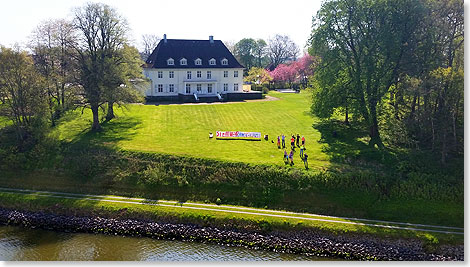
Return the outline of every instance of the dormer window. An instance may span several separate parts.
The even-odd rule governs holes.
[[[199,58],[198,57],[195,61],[195,65],[202,65],[202,60]]]
[[[171,58],[170,57],[167,61],[167,65],[174,65],[174,60]]]
[[[216,60],[213,58],[209,60],[209,65],[216,65]]]
[[[224,58],[223,60],[222,58],[221,64],[224,65],[228,65],[228,60]]]
[[[180,65],[187,65],[187,60],[184,58],[183,57],[180,61]]]

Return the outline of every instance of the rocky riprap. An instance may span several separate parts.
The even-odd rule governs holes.
[[[98,217],[69,216],[40,212],[32,212],[4,209],[0,209],[0,224],[20,226],[67,232],[100,233],[117,235],[140,236],[160,239],[207,242],[231,246],[242,246],[254,249],[264,249],[278,252],[293,253],[299,253],[323,257],[340,258],[350,260],[380,260],[407,261],[452,260],[464,261],[464,246],[450,247],[439,250],[439,254],[426,253],[420,241],[416,240],[386,240],[367,236],[337,235],[305,230],[284,232],[273,232],[266,234],[257,232],[233,229],[229,230],[186,224],[161,223],[141,220],[127,219],[114,219]]]

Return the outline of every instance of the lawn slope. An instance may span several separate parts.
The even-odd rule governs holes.
[[[309,156],[309,164],[311,168],[319,168],[329,166],[328,156],[322,152],[322,146],[318,141],[322,135],[311,126],[316,119],[309,114],[309,92],[304,92],[297,94],[286,94],[271,92],[270,95],[279,98],[279,100],[205,105],[129,105],[116,112],[118,117],[105,125],[106,131],[100,134],[99,138],[94,137],[98,142],[115,144],[121,149],[138,151],[155,152],[257,164],[269,164],[284,165],[282,160],[283,150],[276,148],[276,137],[282,134],[289,135],[298,133],[305,136],[307,149]],[[55,132],[63,140],[70,141],[88,138],[82,134],[89,129],[91,116],[88,111],[81,115],[78,111],[67,115]],[[214,133],[218,130],[243,131],[261,132],[269,135],[270,141],[221,140],[209,139],[209,132]],[[297,151],[295,159],[296,167],[304,168]],[[286,146],[291,142],[286,140]]]

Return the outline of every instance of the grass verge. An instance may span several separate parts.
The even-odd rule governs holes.
[[[181,208],[179,203],[172,206],[148,205],[139,205],[138,202],[132,203],[123,203],[107,202],[111,197],[101,199],[73,198],[75,199],[56,198],[52,196],[33,194],[25,194],[0,192],[1,206],[7,208],[13,208],[22,210],[33,211],[43,210],[49,212],[65,215],[100,216],[123,219],[127,218],[153,220],[166,222],[198,224],[202,226],[209,226],[225,228],[231,228],[260,231],[268,233],[272,231],[290,231],[312,229],[342,235],[347,234],[352,235],[356,234],[367,235],[384,238],[420,239],[428,246],[435,246],[446,244],[463,244],[463,235],[456,235],[382,228],[360,225],[355,225],[321,221],[312,221],[305,218],[283,218],[264,216],[274,212],[266,211],[262,214],[244,214],[232,213],[221,210],[198,210]],[[341,220],[347,222],[351,220]]]

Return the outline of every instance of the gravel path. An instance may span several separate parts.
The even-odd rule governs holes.
[[[115,196],[80,194],[56,192],[6,188],[0,188],[0,192],[11,192],[23,194],[29,194],[33,193],[37,196],[41,196],[68,199],[84,199],[117,203],[155,206],[174,207],[184,209],[193,209],[209,211],[217,211],[230,213],[254,215],[283,218],[315,221],[373,227],[403,230],[429,232],[434,232],[448,234],[453,234],[464,235],[463,228],[410,223],[375,220],[356,218],[329,216],[314,214],[290,212],[242,207],[184,202],[186,203],[179,203],[175,201],[154,200],[139,198],[135,198]]]

